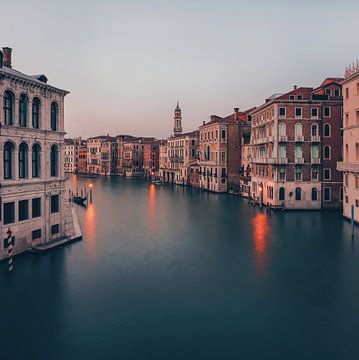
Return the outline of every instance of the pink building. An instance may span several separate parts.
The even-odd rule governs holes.
[[[338,162],[338,170],[342,171],[344,176],[344,191],[343,214],[345,218],[351,218],[351,210],[354,206],[354,220],[359,223],[359,63],[346,68],[344,81],[342,83],[343,89],[344,105],[343,142],[344,158],[342,162]]]

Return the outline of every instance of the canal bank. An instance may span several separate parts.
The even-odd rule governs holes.
[[[22,256],[15,259],[15,272],[8,277],[6,264],[0,264],[1,308],[8,310],[2,314],[1,348],[3,358],[66,359],[97,359],[106,358],[137,359],[301,359],[306,358],[353,359],[352,354],[359,355],[359,344],[352,340],[359,336],[359,293],[357,283],[359,268],[358,239],[350,240],[350,225],[332,212],[275,212],[268,214],[239,197],[191,191],[181,187],[156,187],[145,182],[114,178],[83,179],[78,176],[77,183],[80,188],[92,182],[94,202],[86,208],[77,208],[80,222],[84,235],[83,241],[41,256]]]

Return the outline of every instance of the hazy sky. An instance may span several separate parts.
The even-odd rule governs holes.
[[[344,67],[359,57],[358,37],[359,0],[292,0],[211,1],[193,0],[167,1],[106,0],[98,1],[0,0],[1,19],[0,23],[1,45],[13,47],[13,67],[28,74],[46,73],[51,84],[71,91],[66,100],[65,126],[69,136],[89,136],[101,133],[128,133],[139,135],[166,137],[171,133],[173,125],[172,119],[176,101],[180,101],[183,115],[184,131],[195,129],[212,114],[227,115],[237,106],[243,110],[262,103],[272,93],[288,91],[293,85],[318,86],[324,77],[342,75]]]

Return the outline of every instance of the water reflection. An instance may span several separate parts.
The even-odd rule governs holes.
[[[262,213],[257,213],[252,220],[253,230],[254,245],[255,255],[255,265],[258,270],[262,271],[265,265],[266,261],[266,243],[268,232],[269,225],[268,224],[268,216]]]
[[[148,228],[151,233],[155,233],[154,232],[156,228],[156,187],[153,183],[149,186],[148,197],[148,202],[149,200],[148,207]]]
[[[87,248],[90,258],[94,258],[96,254],[96,212],[95,205],[93,204],[89,204],[85,212],[85,219],[84,217],[86,232],[86,237],[85,237]]]

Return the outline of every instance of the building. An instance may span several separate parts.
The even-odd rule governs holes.
[[[239,193],[240,191],[240,178],[242,165],[241,158],[242,132],[246,129],[250,129],[250,124],[248,121],[248,112],[239,112],[239,108],[235,108],[234,113],[224,118],[214,115],[211,116],[211,120],[207,123],[203,122],[203,125],[199,128],[200,136],[199,142],[200,146],[200,157],[199,161],[200,169],[200,187],[207,190],[220,193],[229,191]]]
[[[359,223],[359,64],[358,62],[346,68],[345,73],[345,77],[342,83],[344,99],[344,106],[343,143],[344,157],[343,161],[338,163],[338,168],[344,175],[344,191],[343,214],[345,218],[351,218],[352,207],[354,214],[354,220]]]
[[[241,152],[241,159],[240,182],[240,192],[241,196],[245,197],[249,197],[251,194],[251,182],[252,160],[252,156],[251,133],[251,127],[247,127],[242,131]]]
[[[97,136],[95,137],[89,138],[87,141],[87,173],[92,174],[97,174],[97,175],[101,174],[101,148],[102,140],[105,136]]]
[[[87,141],[85,140],[81,140],[81,142],[78,148],[78,157],[77,172],[81,174],[83,174],[87,173]]]
[[[195,131],[184,133],[182,131],[182,119],[181,110],[177,101],[177,105],[174,111],[174,116],[173,123],[174,121],[173,135],[167,139],[167,142],[160,147],[160,159],[159,170],[160,176],[164,182],[185,185],[190,184],[190,167],[198,163],[198,152],[199,132]]]
[[[50,85],[45,75],[27,75],[12,68],[12,48],[3,48],[0,52],[0,147],[2,154],[0,158],[1,175],[0,200],[1,211],[0,220],[0,228],[2,239],[6,239],[8,228],[12,231],[13,252],[18,253],[52,240],[75,237],[74,214],[69,201],[69,193],[64,172],[64,99],[68,92]],[[7,257],[7,239],[0,243],[0,259]]]
[[[64,144],[64,167],[65,173],[74,173],[76,169],[77,162],[76,155],[76,147],[75,143],[73,139],[65,139]]]
[[[261,203],[268,204],[273,207],[281,207],[289,209],[306,209],[339,208],[342,203],[341,191],[342,184],[341,175],[336,169],[335,163],[340,159],[341,130],[342,115],[341,79],[333,78],[327,78],[318,88],[300,87],[283,94],[276,94],[266,100],[264,104],[252,112],[252,131],[251,138],[253,150],[252,173],[252,197]]]
[[[144,143],[144,160],[143,164],[144,176],[147,178],[154,178],[156,174],[159,170],[159,149],[161,142],[162,141],[157,140],[153,139],[145,140]]]

